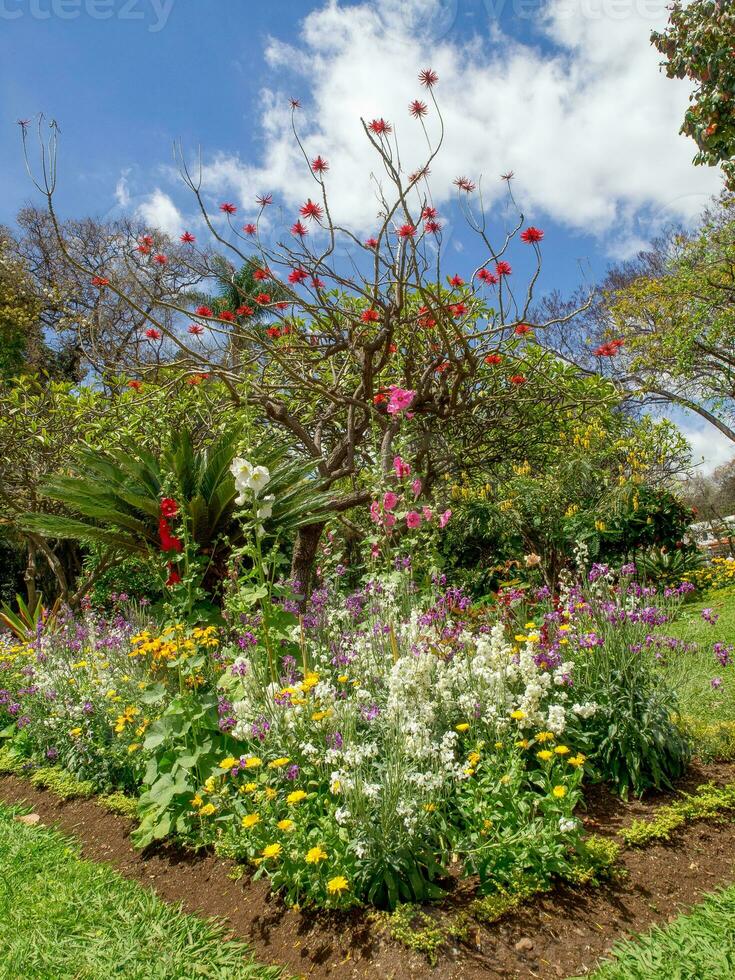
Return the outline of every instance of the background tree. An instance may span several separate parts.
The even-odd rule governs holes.
[[[735,60],[733,56],[733,43],[735,39],[735,11],[730,0],[697,0],[684,4],[678,1],[672,5],[667,28],[662,32],[654,32],[651,37],[652,43],[667,58],[663,65],[669,77],[690,78],[696,85],[680,131],[695,140],[699,149],[694,159],[695,164],[721,166],[730,190],[735,190],[735,115],[732,108],[735,95]]]

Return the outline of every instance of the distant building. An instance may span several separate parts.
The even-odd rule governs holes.
[[[711,520],[699,522],[690,526],[690,532],[691,536],[699,547],[712,557],[721,556],[735,555],[735,514],[718,520]]]

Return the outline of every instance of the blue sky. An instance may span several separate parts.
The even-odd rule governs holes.
[[[677,134],[687,97],[687,85],[664,78],[648,39],[651,28],[666,22],[665,0],[357,0],[351,3],[280,0],[257,4],[243,0],[0,0],[0,222],[11,223],[19,206],[38,199],[24,171],[16,120],[44,112],[61,126],[58,207],[63,215],[136,213],[172,232],[198,224],[191,201],[172,169],[172,142],[179,138],[189,150],[203,147],[207,201],[234,200],[245,217],[255,194],[272,190],[288,221],[310,187],[288,129],[287,97],[297,95],[305,105],[299,121],[309,151],[328,156],[333,204],[347,223],[367,232],[373,211],[365,142],[357,117],[380,115],[394,122],[407,156],[421,151],[421,134],[405,110],[410,99],[421,95],[416,72],[430,64],[440,72],[437,94],[445,117],[446,137],[441,159],[432,170],[436,200],[451,230],[449,253],[461,273],[477,258],[478,245],[453,212],[451,178],[461,173],[482,181],[502,225],[500,172],[515,170],[515,192],[530,222],[545,228],[543,289],[569,290],[600,275],[609,260],[631,254],[669,221],[691,221],[720,186],[715,172],[691,167],[692,145]]]

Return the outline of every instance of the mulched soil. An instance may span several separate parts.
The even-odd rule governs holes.
[[[265,881],[231,880],[232,863],[214,857],[164,846],[142,855],[129,844],[130,821],[105,811],[90,800],[61,801],[51,793],[13,776],[0,777],[0,800],[7,803],[26,802],[44,822],[78,838],[85,858],[110,864],[125,876],[153,889],[164,901],[181,902],[186,910],[224,919],[234,934],[250,942],[259,961],[279,964],[298,977],[341,979],[353,978],[470,980],[508,978],[563,978],[590,971],[614,941],[670,920],[719,885],[735,882],[735,822],[690,824],[670,843],[623,851],[620,861],[625,876],[597,888],[560,887],[493,924],[472,929],[467,941],[444,953],[433,969],[423,957],[393,942],[378,922],[364,912],[312,914],[286,908],[269,893]],[[594,833],[611,834],[634,819],[649,816],[672,795],[664,793],[625,803],[596,787],[589,794],[585,822]],[[720,784],[735,781],[735,763],[694,766],[679,788],[689,790],[709,780]],[[450,902],[454,913],[471,899],[470,890],[460,884]]]

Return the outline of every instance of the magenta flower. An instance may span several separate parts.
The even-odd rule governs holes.
[[[411,405],[416,395],[415,391],[401,388],[392,384],[389,388],[389,399],[387,409],[388,413],[394,415],[407,410]]]
[[[452,516],[452,512],[451,509],[448,509],[440,515],[439,520],[439,524],[442,529],[447,525]]]
[[[422,488],[422,482],[420,478],[415,478],[411,485],[414,498],[418,498],[421,492]]]
[[[409,528],[414,529],[419,527],[422,521],[422,517],[421,514],[415,511],[410,511],[406,516],[406,523]]]
[[[398,502],[398,495],[392,491],[389,491],[384,494],[383,499],[383,507],[385,511],[390,511],[394,509]]]
[[[397,476],[401,479],[410,475],[411,471],[410,465],[403,460],[399,455],[394,458],[393,464],[394,470]]]
[[[423,517],[425,521],[430,522],[433,517],[433,512],[429,506],[424,506],[422,509]]]
[[[380,519],[380,507],[377,501],[372,501],[370,508],[370,517],[371,521],[375,523],[379,523]]]

